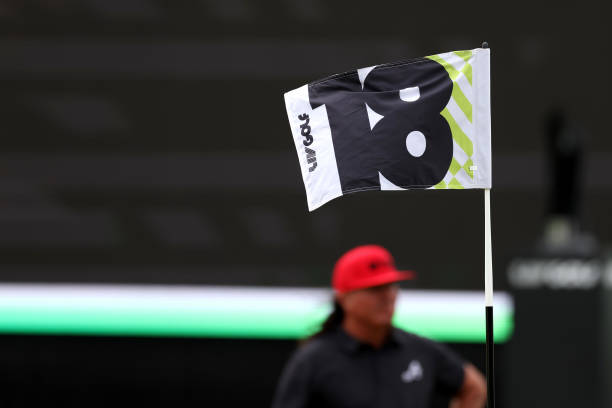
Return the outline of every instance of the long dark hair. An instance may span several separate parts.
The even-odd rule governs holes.
[[[326,319],[322,323],[319,330],[303,341],[302,344],[304,344],[325,334],[334,331],[341,326],[344,318],[345,313],[342,307],[338,301],[335,298],[333,301],[333,309]]]

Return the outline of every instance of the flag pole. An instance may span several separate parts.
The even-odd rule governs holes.
[[[492,261],[491,227],[490,206],[490,189],[484,189],[485,213],[485,301],[486,323],[486,369],[487,391],[487,408],[495,408],[494,391],[494,350],[493,327],[493,284]]]

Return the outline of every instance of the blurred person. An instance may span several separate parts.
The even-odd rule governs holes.
[[[376,245],[365,245],[352,249],[339,258],[333,270],[334,309],[317,333],[308,339],[294,354],[283,371],[272,404],[272,408],[347,408],[366,407],[387,408],[391,407],[418,408],[430,406],[435,392],[451,397],[450,408],[482,408],[486,399],[486,382],[478,370],[441,344],[394,327],[391,322],[399,289],[398,282],[414,278],[414,272],[396,270],[391,254],[384,248]]]

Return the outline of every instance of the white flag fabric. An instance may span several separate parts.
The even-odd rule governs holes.
[[[285,103],[306,190],[308,206],[310,211],[343,194],[371,190],[444,189],[491,189],[490,49],[479,49],[449,52],[411,60],[368,67],[332,76],[303,86],[285,94]]]

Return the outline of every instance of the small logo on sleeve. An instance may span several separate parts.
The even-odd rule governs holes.
[[[418,360],[412,360],[409,364],[407,369],[401,374],[401,378],[403,382],[408,383],[414,382],[422,379],[423,375],[423,368],[421,364]]]
[[[307,163],[312,165],[309,168],[309,172],[313,172],[317,166],[316,152],[309,147],[313,142],[313,137],[311,134],[311,128],[309,125],[309,115],[304,113],[298,116],[298,119],[306,122],[300,125],[300,130],[301,134],[304,138],[303,145],[304,143]]]

